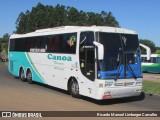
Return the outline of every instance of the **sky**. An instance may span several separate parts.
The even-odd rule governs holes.
[[[40,2],[45,5],[50,5],[55,6],[58,4],[67,6],[71,6],[76,8],[79,10],[83,10],[86,12],[94,12],[99,13],[102,11],[112,12],[114,17],[116,18],[122,28],[125,28],[133,30],[138,32],[139,36],[139,39],[147,39],[152,40],[155,44],[155,45],[160,47],[160,12],[160,0],[0,0],[0,38],[6,33],[12,34],[12,32],[16,30],[16,26],[15,24],[20,12],[25,12],[26,10],[30,10],[31,12],[32,7],[34,7]]]

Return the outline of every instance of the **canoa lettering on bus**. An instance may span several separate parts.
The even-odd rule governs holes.
[[[72,58],[69,56],[57,56],[52,54],[48,54],[48,59],[57,60],[68,61],[72,61]]]

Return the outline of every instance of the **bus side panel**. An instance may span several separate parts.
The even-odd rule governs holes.
[[[20,56],[23,56],[19,54],[21,53],[15,52],[9,52],[9,63],[8,68],[9,72],[13,74],[13,75],[18,77],[19,75],[19,69],[22,64],[21,65],[22,60]]]
[[[19,73],[20,67],[24,67],[23,68],[26,74],[28,68],[29,69],[30,69],[32,73],[32,78],[34,82],[36,80],[37,82],[45,84],[46,83],[37,72],[34,66],[30,60],[30,59],[27,54],[29,53],[21,52],[9,52],[9,67],[8,65],[9,72],[16,76],[19,76]]]
[[[41,77],[48,85],[52,86],[66,90],[67,90],[67,87],[69,78],[75,76],[73,77],[77,78],[77,73],[78,69],[76,59],[76,55],[68,54],[49,53],[28,53],[28,56],[33,64],[35,68]]]

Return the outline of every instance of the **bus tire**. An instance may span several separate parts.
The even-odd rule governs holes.
[[[78,80],[76,80],[73,78],[72,77],[69,83],[69,92],[71,96],[72,94],[72,97],[76,98],[80,98],[79,89],[79,85],[77,81]]]
[[[30,70],[27,70],[27,72],[26,77],[29,84],[33,84],[32,78],[32,74]]]
[[[25,69],[21,68],[20,69],[19,77],[21,81],[26,82],[24,70]]]

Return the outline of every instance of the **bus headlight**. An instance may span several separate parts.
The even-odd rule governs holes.
[[[103,83],[99,83],[99,88],[103,88]]]
[[[142,82],[141,81],[137,81],[136,84],[138,86],[142,86]]]
[[[111,94],[111,91],[105,91],[104,94]]]

